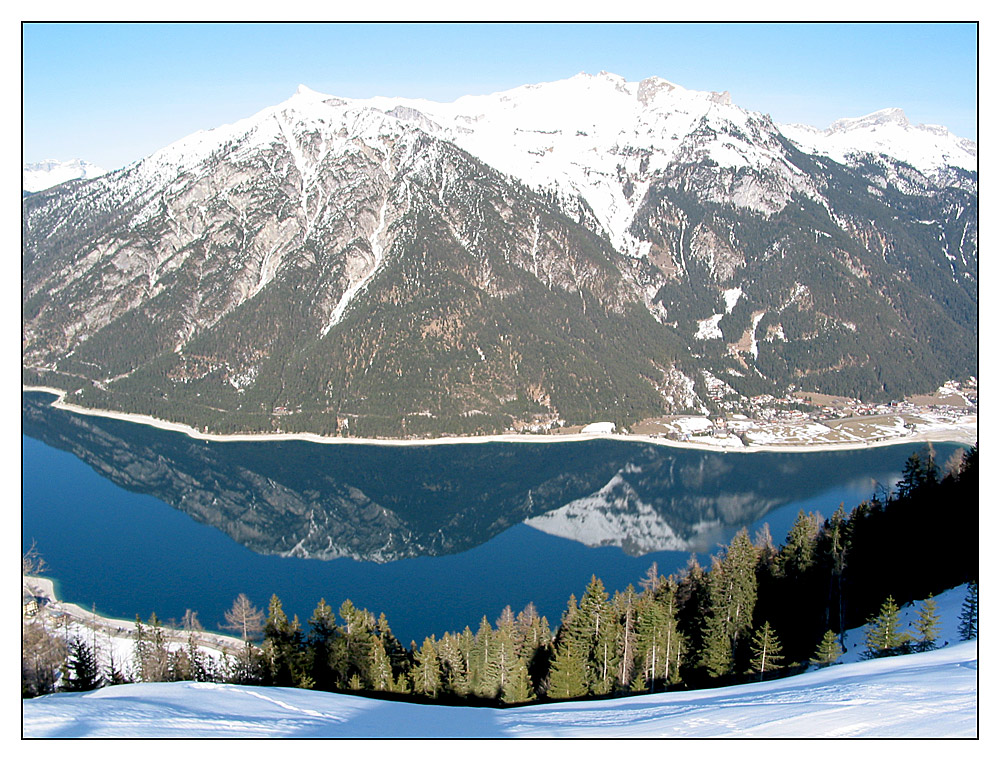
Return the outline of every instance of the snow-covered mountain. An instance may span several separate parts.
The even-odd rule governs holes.
[[[60,161],[51,159],[40,162],[23,164],[22,187],[25,192],[37,192],[74,179],[91,179],[103,175],[106,171],[94,164],[81,159],[73,159],[66,161]]]
[[[860,628],[848,632],[847,651],[840,664],[775,681],[598,701],[568,702],[503,709],[421,705],[286,688],[182,682],[121,685],[81,694],[61,693],[23,701],[22,731],[25,737],[332,737],[355,738],[422,737],[454,738],[535,737],[590,738],[636,737],[769,738],[978,738],[978,640],[957,643],[957,624],[965,590],[964,586],[935,597],[946,647],[923,653],[865,661],[859,659],[863,638]],[[904,627],[916,620],[916,606],[908,605],[900,612]]]
[[[398,98],[346,99],[301,88],[288,100],[236,123],[194,134],[114,173],[35,194],[23,202],[24,360],[29,380],[83,391],[80,401],[116,407],[126,403],[193,423],[271,430],[273,409],[294,410],[280,425],[350,433],[493,432],[538,415],[580,424],[600,419],[622,422],[681,409],[712,407],[702,371],[724,380],[734,399],[786,391],[789,385],[859,397],[896,396],[976,372],[978,229],[975,148],[939,128],[913,127],[896,111],[837,123],[828,133],[776,126],[768,116],[735,106],[726,93],[696,92],[656,77],[633,83],[604,72],[444,103]]]
[[[843,164],[855,163],[866,157],[886,156],[908,164],[928,177],[937,178],[945,184],[952,180],[951,168],[959,168],[971,173],[978,171],[978,148],[974,141],[953,135],[945,127],[937,125],[912,124],[900,108],[887,108],[862,117],[840,119],[824,130],[802,125],[781,125],[781,132],[808,152],[828,156]]]

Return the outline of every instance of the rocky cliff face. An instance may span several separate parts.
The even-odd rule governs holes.
[[[714,404],[699,386],[702,369],[726,378],[736,397],[783,391],[790,385],[862,396],[892,395],[975,371],[978,245],[975,149],[937,128],[919,130],[919,167],[907,162],[907,141],[896,155],[845,148],[851,125],[837,124],[824,135],[774,125],[767,116],[738,109],[725,94],[696,93],[656,78],[633,84],[605,73],[443,104],[385,99],[352,102],[301,89],[291,100],[240,122],[188,138],[120,171],[32,195],[23,201],[23,357],[26,380],[65,386],[83,402],[152,413],[222,430],[307,430],[400,435],[501,430],[516,421],[627,421],[667,411]],[[911,127],[893,116],[870,126],[900,131]],[[699,325],[713,319],[721,337],[706,338]],[[699,398],[670,392],[680,378]]]

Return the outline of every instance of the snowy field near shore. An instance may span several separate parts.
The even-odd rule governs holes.
[[[863,631],[851,630],[847,639],[848,650],[840,664],[775,681],[714,689],[666,693],[598,701],[580,701],[506,709],[418,705],[295,689],[182,682],[121,685],[83,694],[63,693],[22,701],[24,737],[259,737],[613,738],[644,737],[697,738],[970,738],[978,736],[978,641],[957,643],[958,619],[966,589],[964,585],[936,597],[941,623],[941,641],[950,645],[931,652],[867,661],[861,660]],[[915,619],[916,606],[909,605],[900,614],[902,629]]]

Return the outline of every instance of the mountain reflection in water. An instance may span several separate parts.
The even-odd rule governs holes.
[[[899,471],[904,457],[896,447],[820,453],[719,453],[611,440],[553,443],[488,443],[399,447],[357,444],[320,444],[302,441],[206,442],[179,433],[114,419],[75,414],[50,407],[52,395],[26,392],[22,397],[23,434],[72,453],[114,483],[132,491],[151,495],[223,532],[256,553],[326,560],[343,557],[375,562],[458,553],[478,546],[518,523],[592,546],[613,545],[634,556],[664,550],[708,552],[740,527],[753,524],[781,506],[811,498],[847,481]]]

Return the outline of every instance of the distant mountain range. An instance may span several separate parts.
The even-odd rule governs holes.
[[[518,421],[629,422],[668,411],[716,411],[720,403],[797,388],[876,399],[936,388],[946,379],[977,374],[978,182],[976,144],[934,125],[912,125],[898,108],[836,122],[828,130],[776,125],[768,116],[733,106],[727,93],[695,92],[655,77],[634,83],[605,72],[444,103],[393,98],[345,99],[300,89],[289,100],[232,125],[197,133],[121,170],[37,193],[23,200],[23,379],[68,389],[80,403],[150,413],[217,430],[298,430],[393,436],[501,431]]]
[[[25,194],[37,192],[74,179],[91,179],[103,175],[105,170],[89,162],[79,159],[74,159],[67,161],[49,160],[33,163],[27,163],[23,165],[22,188]]]

